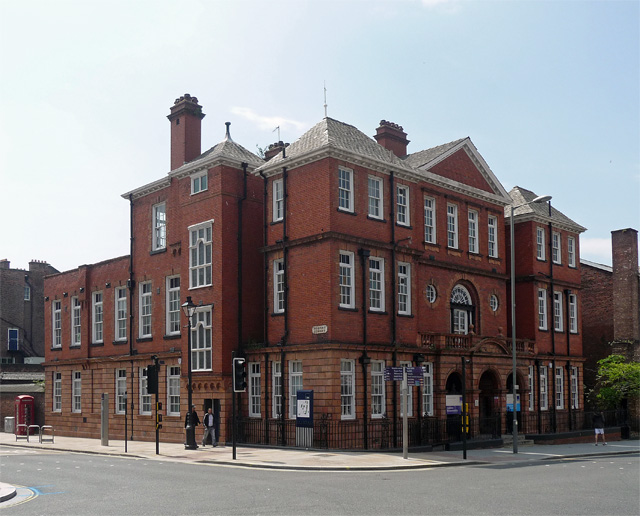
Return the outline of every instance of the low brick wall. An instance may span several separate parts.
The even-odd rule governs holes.
[[[553,434],[530,434],[526,435],[526,439],[533,440],[535,444],[544,444],[548,445],[563,444],[588,443],[593,443],[595,439],[594,434],[594,429],[586,430]],[[604,430],[606,441],[621,441],[621,431],[620,427],[611,427]]]

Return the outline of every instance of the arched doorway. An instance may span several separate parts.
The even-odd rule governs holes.
[[[472,298],[468,290],[463,286],[459,284],[452,289],[450,301],[451,317],[451,331],[455,334],[468,334],[472,325],[476,327],[475,318],[475,307],[473,304]]]
[[[491,371],[485,371],[482,375],[479,382],[479,428],[481,434],[490,435],[496,438],[500,433],[500,399],[499,382],[495,373]]]

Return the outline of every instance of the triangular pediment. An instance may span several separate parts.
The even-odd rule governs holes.
[[[449,184],[456,187],[466,186],[479,191],[488,193],[503,199],[509,203],[510,197],[500,182],[494,174],[471,140],[467,137],[407,156],[404,160],[426,176]]]

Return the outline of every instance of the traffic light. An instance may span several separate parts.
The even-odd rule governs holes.
[[[147,369],[147,394],[158,394],[158,368],[154,365],[148,365],[146,371]]]
[[[246,380],[246,376],[245,358],[233,358],[233,380],[234,392],[245,392],[247,386]]]

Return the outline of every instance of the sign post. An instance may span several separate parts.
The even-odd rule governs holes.
[[[403,367],[386,367],[384,370],[384,377],[385,381],[401,381],[401,408],[403,416],[403,458],[408,459],[408,392],[409,386],[418,386],[422,384],[424,377],[424,371],[422,367],[413,367],[405,366]]]

